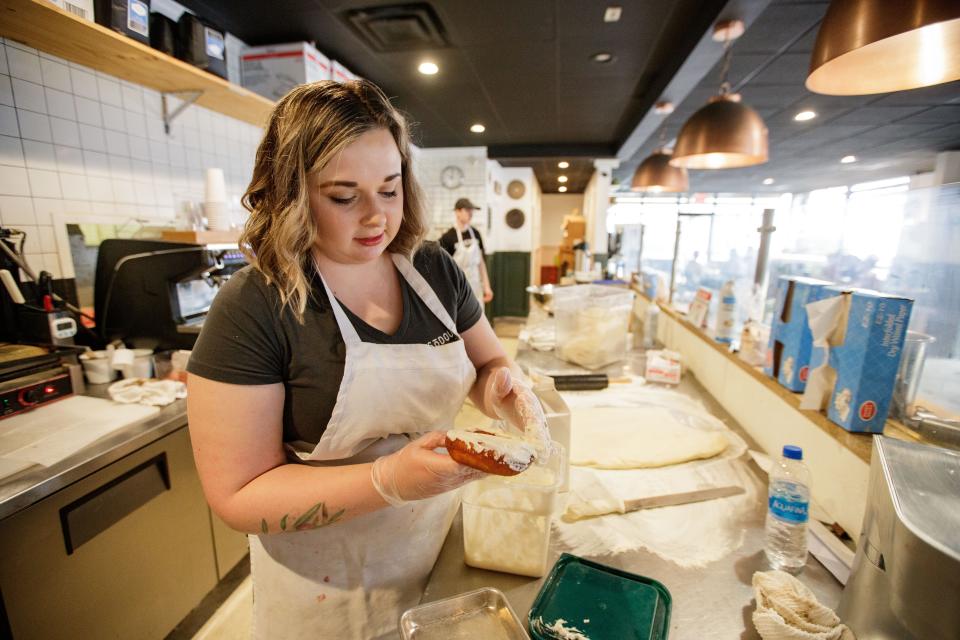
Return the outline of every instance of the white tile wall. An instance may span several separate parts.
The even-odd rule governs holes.
[[[414,170],[425,193],[432,226],[430,238],[435,239],[452,226],[454,218],[454,205],[457,199],[465,197],[483,209],[475,213],[473,223],[482,233],[487,226],[486,207],[486,176],[487,154],[486,147],[464,147],[462,148],[435,148],[417,149],[414,155]],[[459,167],[464,173],[463,185],[456,189],[448,189],[442,185],[440,177],[444,168],[451,165]],[[485,247],[487,242],[484,236]],[[489,246],[488,251],[494,248]]]
[[[130,83],[5,39],[0,39],[0,225],[17,227],[29,233],[26,248],[33,270],[48,269],[58,278],[73,275],[67,248],[57,246],[54,221],[92,216],[110,216],[121,224],[133,218],[157,221],[174,219],[179,202],[202,200],[204,169],[217,166],[224,170],[231,210],[239,223],[245,215],[238,201],[249,181],[256,149],[263,131],[256,126],[192,105],[172,124],[170,136],[163,132],[161,94],[145,87]],[[171,111],[179,104],[175,97],[170,104]]]

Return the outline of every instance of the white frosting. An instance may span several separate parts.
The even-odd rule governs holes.
[[[536,457],[535,447],[530,443],[519,439],[506,436],[489,435],[465,430],[450,430],[446,434],[449,439],[464,442],[476,453],[493,452],[497,458],[514,470],[519,471],[525,470]]]
[[[552,632],[556,638],[564,640],[589,640],[589,638],[578,629],[571,626],[566,626],[567,621],[562,618],[557,619],[551,625],[546,625],[541,618],[537,618],[537,622],[540,629],[545,629]],[[587,618],[584,622],[590,622]]]

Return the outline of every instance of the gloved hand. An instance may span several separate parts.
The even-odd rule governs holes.
[[[445,432],[433,430],[393,453],[375,460],[371,472],[371,478],[375,488],[385,501],[394,506],[399,506],[407,502],[432,497],[454,489],[487,475],[481,471],[459,464],[447,455],[432,450],[444,446]]]
[[[521,431],[524,438],[542,452],[549,450],[551,440],[541,403],[526,382],[512,375],[511,370],[506,367],[502,367],[489,376],[484,391],[484,400],[487,405],[493,407],[498,417]]]

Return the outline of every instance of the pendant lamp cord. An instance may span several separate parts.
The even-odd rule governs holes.
[[[732,40],[729,38],[724,38],[724,56],[721,71],[721,82],[719,92],[720,95],[726,95],[730,93],[730,84],[727,79],[730,67],[732,56]]]

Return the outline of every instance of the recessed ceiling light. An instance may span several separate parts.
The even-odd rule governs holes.
[[[809,110],[805,110],[796,114],[794,118],[795,121],[807,121],[815,118],[817,114],[813,111]]]
[[[483,124],[477,123],[475,124],[474,124],[470,127],[470,131],[474,133],[482,133],[485,131],[485,127]]]
[[[766,185],[770,185],[774,183],[774,179],[772,178],[767,178],[763,180],[763,184]]]
[[[427,75],[433,75],[438,73],[439,69],[436,63],[431,62],[428,61],[420,63],[418,67],[418,71],[422,74]]]
[[[568,181],[568,177],[564,175],[560,175],[558,178],[558,182],[563,183],[567,182]]]
[[[608,23],[617,22],[621,17],[622,11],[622,7],[613,5],[606,8],[604,14],[604,22]]]
[[[569,162],[565,161],[562,161],[558,163],[558,168],[563,169],[565,169],[569,167]]]
[[[591,55],[591,60],[597,63],[606,64],[612,62],[615,58],[612,53],[606,52],[599,52]]]
[[[562,193],[567,191],[567,187],[565,186],[560,186],[558,189],[558,191]]]
[[[668,115],[673,113],[675,107],[673,103],[669,101],[659,101],[654,106],[654,112],[659,115]]]
[[[856,162],[857,160],[856,156],[852,155],[848,155],[841,158],[840,162],[846,164]]]

